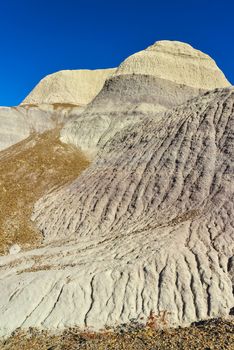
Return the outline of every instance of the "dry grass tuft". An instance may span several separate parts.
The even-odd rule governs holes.
[[[53,103],[53,106],[55,110],[60,109],[69,108],[80,107],[80,105],[69,103]]]

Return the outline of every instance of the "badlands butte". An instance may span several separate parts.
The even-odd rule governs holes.
[[[64,71],[49,75],[40,82],[18,107],[0,107],[0,294],[0,337],[6,338],[17,330],[27,331],[32,328],[54,332],[64,331],[70,327],[98,331],[107,327],[114,328],[124,324],[149,324],[149,320],[155,319],[158,327],[184,327],[196,322],[217,318],[232,319],[234,304],[234,260],[233,165],[234,89],[211,57],[184,43],[171,41],[160,41],[129,57],[117,69]]]

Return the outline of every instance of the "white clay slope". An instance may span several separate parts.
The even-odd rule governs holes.
[[[33,133],[41,133],[47,130],[55,128],[58,124],[63,123],[68,119],[71,113],[79,114],[82,108],[75,106],[61,106],[45,105],[25,106],[21,106],[15,107],[0,107],[0,151],[5,149],[25,139]]]
[[[65,121],[71,115],[79,115],[85,106],[96,96],[103,86],[105,80],[116,70],[112,69],[104,70],[81,70],[61,71],[50,75],[41,80],[37,86],[33,90],[25,99],[19,107],[0,107],[0,151],[28,137],[33,132],[42,132],[46,130],[54,128],[57,124]]]
[[[152,75],[159,78],[168,80],[180,84],[184,84],[194,88],[212,90],[212,89],[230,86],[230,84],[225,77],[221,70],[217,66],[214,60],[206,54],[185,43],[174,41],[165,41],[159,41],[146,49],[130,56],[120,65],[115,74],[117,75],[130,74],[145,74]]]
[[[83,106],[89,103],[99,92],[103,86],[106,79],[114,73],[116,69],[100,69],[96,70],[63,70],[49,75],[42,79],[21,104],[50,104],[59,103],[79,105]]]
[[[83,113],[76,117],[66,124],[61,132],[61,141],[67,143],[73,144],[90,156],[93,157],[102,144],[112,137],[127,125],[133,124],[148,116],[155,117],[155,114],[167,110],[167,109],[180,104],[205,91],[199,90],[152,76],[143,75],[125,75],[113,77],[107,80],[103,88],[96,98],[87,106]]]

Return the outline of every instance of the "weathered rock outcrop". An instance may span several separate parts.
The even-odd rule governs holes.
[[[164,111],[174,106],[181,104],[189,99],[205,91],[201,89],[199,90],[152,76],[151,75],[126,75],[113,77],[107,80],[103,88],[96,98],[88,105],[84,112],[67,123],[61,133],[61,141],[72,144],[84,151],[92,157],[96,154],[98,148],[110,138],[127,125],[133,124],[146,117],[153,116],[157,113]]]
[[[232,145],[233,129],[234,90],[231,88],[208,93],[174,109],[126,127],[100,148],[97,160],[70,185],[53,192],[36,203],[33,217],[44,236],[44,248],[0,258],[0,286],[1,290],[0,309],[1,334],[6,334],[18,327],[26,328],[32,326],[41,328],[58,329],[74,325],[99,329],[105,326],[128,322],[133,318],[144,323],[152,310],[157,314],[165,310],[169,325],[185,325],[195,321],[228,314],[233,305],[232,283],[230,273],[230,260],[233,255],[234,244],[233,227],[233,149]]]
[[[0,151],[5,149],[27,138],[33,133],[41,133],[47,130],[55,128],[60,124],[62,124],[68,119],[71,114],[79,115],[83,108],[73,105],[53,104],[55,105],[28,105],[13,107],[0,107]]]
[[[82,70],[63,70],[49,75],[42,79],[21,104],[48,104],[61,103],[79,105],[87,105],[99,92],[102,88],[106,79],[112,75],[115,71],[114,67],[113,69]]]
[[[108,69],[104,70],[83,70],[61,71],[47,76],[43,79],[38,84],[22,103],[19,107],[0,107],[0,150],[4,149],[20,141],[25,139],[34,132],[43,132],[47,130],[55,128],[58,124],[66,121],[71,114],[77,116],[82,112],[84,108],[98,93],[101,89],[107,77],[114,73],[115,69]]]
[[[230,84],[212,59],[207,55],[193,48],[189,45],[181,42],[165,41],[159,41],[145,50],[139,52],[126,59],[119,67],[111,78],[107,79],[103,89],[82,114],[74,121],[67,124],[61,134],[61,140],[66,143],[71,143],[89,153],[91,157],[95,155],[101,144],[111,137],[125,126],[136,122],[141,118],[167,109],[180,104],[208,90],[230,86]]]
[[[135,54],[129,57],[120,65],[115,74],[115,75],[132,74],[145,74],[152,75],[158,78],[164,79],[195,88],[200,89],[212,90],[212,89],[230,86],[230,84],[225,77],[221,70],[217,66],[214,60],[206,54],[185,43],[174,41],[165,41],[159,41],[146,49]]]

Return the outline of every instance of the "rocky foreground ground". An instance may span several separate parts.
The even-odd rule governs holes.
[[[174,329],[155,330],[150,325],[144,328],[126,327],[121,326],[114,332],[107,330],[100,333],[84,332],[79,332],[79,330],[74,328],[69,329],[58,335],[50,335],[46,332],[39,332],[35,329],[31,329],[27,332],[17,331],[12,334],[12,336],[5,341],[0,342],[0,349],[5,350],[92,350],[170,350],[168,349],[181,350],[193,349],[200,350],[234,350],[234,319],[227,320],[217,319],[192,325],[191,327]]]

